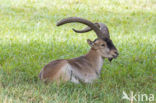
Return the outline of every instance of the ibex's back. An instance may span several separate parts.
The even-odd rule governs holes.
[[[98,38],[93,41],[92,41],[88,39],[87,41],[88,43],[91,47],[90,51],[85,55],[80,57],[67,60],[57,60],[53,61],[48,64],[41,70],[40,75],[39,75],[41,80],[46,81],[53,81],[60,82],[60,80],[65,81],[69,81],[69,80],[75,83],[79,83],[81,81],[86,83],[90,83],[98,77],[100,73],[103,63],[103,59],[107,57],[110,61],[118,56],[118,54],[117,50],[111,40],[109,35],[108,28],[102,23],[95,23],[95,24],[87,20],[80,18],[75,17],[71,17],[71,18],[64,19],[57,24],[58,26],[64,24],[72,22],[79,22],[88,25],[89,27],[88,29],[80,30],[80,31],[73,29],[75,32],[79,32],[84,31],[82,32],[87,32],[93,29],[98,37]]]

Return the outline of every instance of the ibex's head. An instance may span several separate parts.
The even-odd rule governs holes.
[[[94,30],[94,31],[96,34],[98,38],[93,41],[92,41],[88,39],[87,41],[88,43],[91,47],[91,48],[96,50],[100,53],[102,57],[107,58],[111,61],[112,59],[117,57],[118,56],[118,52],[111,39],[110,38],[109,32],[107,26],[105,24],[101,23],[93,23],[87,20],[81,18],[75,17],[70,17],[65,19],[64,19],[58,22],[57,25],[58,26],[62,25],[67,23],[76,22],[82,23],[87,25],[90,27],[88,27],[83,30],[77,30],[73,29],[75,32],[80,33],[88,32],[89,31]]]
[[[102,39],[96,39],[93,41],[92,41],[88,39],[87,41],[89,45],[90,45],[92,49],[94,49],[98,51],[102,57],[107,58],[109,58],[110,62],[114,57],[115,59],[118,55],[117,49],[115,47],[110,39],[106,38]]]

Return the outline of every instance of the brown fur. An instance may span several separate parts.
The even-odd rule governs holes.
[[[99,76],[96,74],[100,74],[100,73],[102,66],[103,62],[103,58],[114,58],[118,56],[116,48],[109,49],[108,45],[106,44],[108,44],[105,40],[101,39],[98,39],[92,42],[91,40],[87,40],[89,45],[91,46],[91,48],[89,52],[85,55],[80,57],[66,60],[56,60],[49,63],[41,70],[40,75],[40,79],[44,81],[55,81],[59,82],[61,80],[65,81],[69,81],[71,78],[72,73],[70,72],[73,72],[74,76],[85,82],[89,82],[97,78]],[[105,46],[102,46],[103,45]]]

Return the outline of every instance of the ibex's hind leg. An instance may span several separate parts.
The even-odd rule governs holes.
[[[41,71],[39,75],[40,79],[44,81],[45,82],[55,82],[66,81],[70,80],[70,74],[68,68],[68,64],[66,60],[55,60],[57,61],[53,61],[47,64]]]
[[[52,81],[56,81],[57,83],[69,81],[70,79],[70,72],[68,68],[68,64],[65,64],[65,65],[60,68],[60,69],[55,75],[52,79]]]

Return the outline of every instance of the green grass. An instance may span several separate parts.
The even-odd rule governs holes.
[[[123,90],[129,93],[131,91],[147,94],[154,94],[156,99],[156,23],[156,2],[152,0],[82,0],[0,0],[0,103],[39,103],[96,103],[129,103],[129,101],[121,99]],[[80,56],[86,53],[89,49],[86,40],[88,38],[93,40],[97,37],[93,31],[85,34],[76,34],[70,29],[75,28],[79,29],[85,27],[83,24],[70,24],[59,27],[55,26],[57,21],[70,16],[76,16],[85,18],[95,22],[102,22],[106,24],[110,31],[111,38],[119,51],[119,57],[111,63],[107,60],[105,60],[100,78],[93,84],[74,84],[69,82],[60,85],[52,84],[45,85],[38,79],[38,75],[43,66],[52,60],[59,59],[66,59]]]

